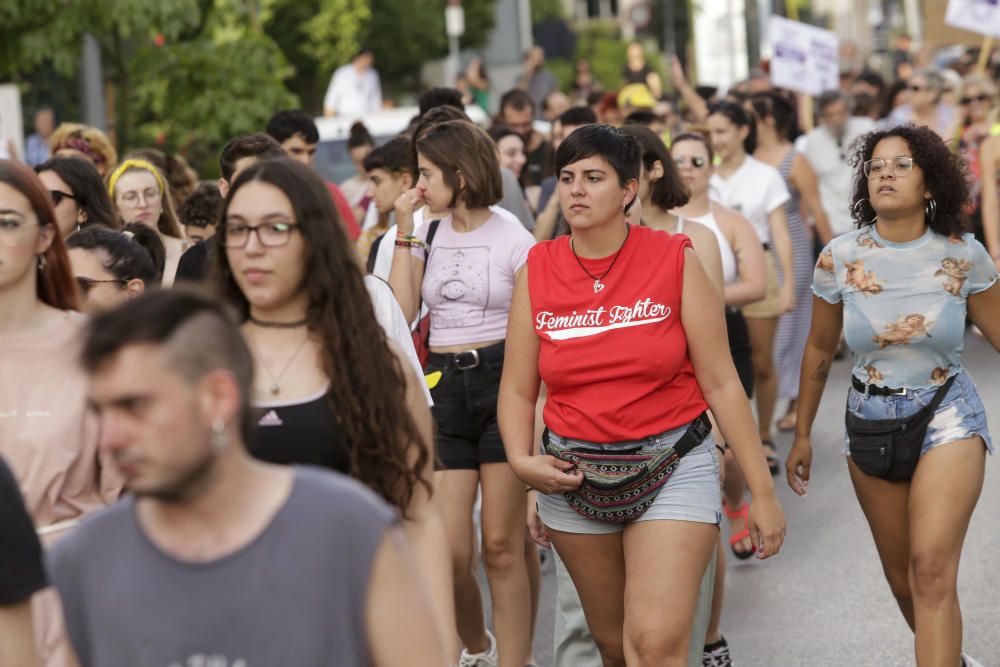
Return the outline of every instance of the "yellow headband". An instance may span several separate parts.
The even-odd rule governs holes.
[[[112,173],[109,179],[108,186],[108,191],[113,199],[115,195],[115,188],[118,180],[126,171],[133,168],[145,170],[151,172],[154,176],[158,184],[161,194],[165,192],[165,187],[163,179],[158,169],[151,163],[145,160],[137,159],[128,159],[121,163]]]

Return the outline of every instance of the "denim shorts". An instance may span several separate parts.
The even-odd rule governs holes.
[[[651,506],[635,521],[668,520],[686,521],[719,525],[721,521],[721,498],[718,463],[715,454],[715,440],[710,433],[704,441],[681,458],[678,466],[660,490]],[[571,507],[562,493],[538,495],[538,510],[543,523],[549,528],[557,531],[580,534],[610,534],[623,531],[628,524],[614,523],[585,518]],[[550,432],[548,438],[559,446],[601,452],[612,452],[623,449],[633,449],[638,445],[643,453],[657,452],[674,445],[688,429],[688,424],[675,429],[637,441],[603,444],[565,438]]]
[[[989,434],[985,410],[972,378],[963,369],[958,375],[939,406],[929,426],[921,450],[922,455],[937,446],[960,440],[968,439],[978,435],[983,438],[988,451],[992,454],[994,450]],[[907,390],[905,394],[887,396],[865,395],[852,387],[848,392],[847,409],[856,417],[875,420],[904,418],[910,416],[931,402],[938,387],[923,388]],[[844,453],[849,456],[849,440],[845,434]]]

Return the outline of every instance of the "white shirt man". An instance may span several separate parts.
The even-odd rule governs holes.
[[[324,98],[324,114],[328,116],[339,115],[356,116],[380,110],[382,106],[382,96],[380,80],[377,71],[373,68],[374,58],[370,51],[363,50],[356,55],[349,64],[340,67],[334,72]]]
[[[860,136],[875,129],[872,119],[849,116],[846,96],[838,91],[830,91],[819,97],[818,110],[821,124],[806,136],[802,152],[810,163],[817,175],[822,206],[830,223],[832,235],[836,237],[853,229],[851,213],[854,171],[850,165],[852,143]],[[824,246],[831,239],[822,239]]]

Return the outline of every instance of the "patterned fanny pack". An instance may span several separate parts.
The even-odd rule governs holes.
[[[547,428],[543,434],[542,442],[546,453],[574,465],[583,473],[584,479],[580,487],[574,491],[564,493],[567,502],[577,512],[588,519],[615,523],[622,523],[638,519],[653,503],[660,490],[676,469],[682,457],[704,441],[711,432],[711,424],[705,411],[689,424],[687,430],[674,445],[653,453],[638,453],[640,448],[632,448],[618,452],[601,452],[558,445],[552,442]]]

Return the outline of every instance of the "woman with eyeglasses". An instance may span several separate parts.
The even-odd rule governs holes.
[[[1000,156],[1000,118],[998,114],[998,89],[991,77],[975,73],[967,76],[963,81],[960,101],[961,105],[960,114],[962,121],[959,125],[959,151],[965,158],[970,178],[971,188],[970,201],[966,209],[972,224],[972,230],[978,240],[985,244],[995,262],[1000,260],[1000,202],[997,189],[1000,185],[1000,176],[997,163]]]
[[[392,298],[386,285],[374,277],[364,278],[360,264],[324,182],[310,167],[284,157],[255,163],[237,176],[225,201],[215,238],[224,251],[217,254],[215,284],[245,318],[242,330],[255,357],[256,375],[252,402],[261,415],[250,450],[255,457],[274,463],[315,465],[351,475],[372,489],[398,510],[432,597],[444,639],[454,625],[448,542],[440,516],[431,501],[433,466],[431,424],[424,381],[398,346],[389,344],[372,305],[377,284]]]
[[[81,309],[88,314],[110,309],[141,294],[148,288],[159,284],[164,265],[165,255],[163,245],[155,231],[138,223],[132,223],[117,231],[94,225],[73,234],[67,240],[69,258],[82,298]]]
[[[916,70],[907,83],[908,94],[908,103],[895,108],[883,122],[882,126],[886,129],[907,123],[929,127],[945,140],[953,136],[957,120],[954,107],[942,103],[942,96],[945,91],[946,81],[938,70],[930,68]]]
[[[173,284],[180,258],[187,246],[182,228],[176,215],[170,191],[163,175],[152,163],[138,159],[127,159],[112,172],[108,180],[108,191],[114,202],[123,223],[142,223],[157,232],[164,246],[166,259],[162,279],[163,286],[168,287]]]
[[[0,455],[8,461],[35,525],[49,543],[74,526],[81,516],[116,499],[122,483],[112,466],[106,466],[97,446],[97,422],[86,406],[86,379],[76,358],[86,318],[77,312],[78,296],[62,236],[57,227],[48,189],[28,167],[12,161],[0,161],[0,351]],[[40,593],[33,601],[43,664],[66,664],[68,646],[53,591]]]
[[[101,225],[115,230],[120,225],[102,178],[92,163],[81,158],[58,157],[47,160],[33,168],[50,192],[56,217],[55,221],[64,239],[75,231],[91,225]]]
[[[810,434],[842,328],[855,361],[846,405],[848,433],[844,449],[850,477],[876,544],[885,576],[906,622],[915,632],[916,665],[981,665],[962,653],[962,619],[957,592],[957,576],[963,543],[983,484],[986,453],[993,452],[984,407],[971,377],[961,364],[966,316],[977,325],[994,348],[1000,350],[1000,292],[996,268],[982,245],[963,229],[963,207],[969,192],[963,163],[930,128],[906,125],[865,135],[856,158],[853,216],[858,229],[833,240],[821,253],[813,279],[814,300],[813,323],[802,366],[796,437],[786,464],[788,484],[803,497],[811,476],[812,443]]]

